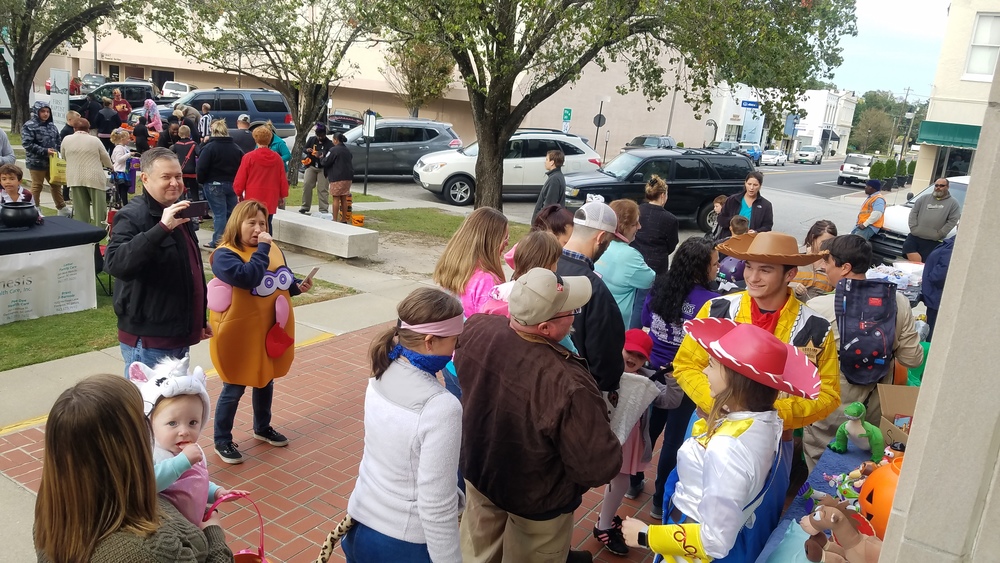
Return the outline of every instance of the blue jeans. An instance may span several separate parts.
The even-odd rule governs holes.
[[[228,182],[211,182],[204,184],[204,195],[208,203],[213,215],[213,227],[214,231],[212,237],[211,244],[215,246],[222,234],[229,218],[237,202],[232,183]]]
[[[426,544],[419,544],[402,541],[383,534],[372,529],[359,522],[355,521],[354,525],[342,539],[341,544],[348,563],[378,563],[389,561],[396,563],[430,563],[431,561]]]
[[[869,226],[864,228],[856,227],[853,230],[851,234],[858,235],[862,237],[866,240],[870,240],[872,236],[874,236],[880,230],[873,226]]]
[[[232,441],[232,430],[236,413],[241,398],[245,392],[246,386],[223,383],[223,389],[219,396],[216,407],[214,426],[214,441],[217,446],[224,446]],[[272,379],[264,388],[252,388],[253,430],[257,433],[267,430],[271,422],[274,383]]]
[[[141,362],[146,365],[152,367],[156,365],[161,360],[165,358],[182,358],[187,355],[189,351],[189,347],[185,347],[170,349],[162,349],[144,348],[141,337],[137,342],[135,348],[120,342],[120,348],[125,365],[125,377],[129,380],[129,366],[135,362]]]

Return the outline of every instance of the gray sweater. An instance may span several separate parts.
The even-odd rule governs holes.
[[[0,130],[0,165],[7,164],[15,164],[16,158],[6,133],[2,130]]]
[[[932,194],[927,194],[916,201],[911,209],[908,220],[910,232],[915,237],[928,240],[941,240],[958,224],[961,214],[961,207],[955,198],[950,195],[938,201]]]

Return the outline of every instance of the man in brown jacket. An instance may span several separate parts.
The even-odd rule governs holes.
[[[466,563],[566,561],[590,560],[589,553],[569,553],[575,512],[586,490],[606,484],[619,472],[622,463],[621,446],[609,425],[606,405],[584,360],[557,344],[570,332],[575,314],[591,298],[591,284],[585,276],[561,278],[549,270],[537,267],[516,280],[509,299],[510,319],[495,315],[471,316],[459,341],[454,361],[463,386],[463,429],[461,466],[466,482],[467,503],[460,530],[463,559]]]

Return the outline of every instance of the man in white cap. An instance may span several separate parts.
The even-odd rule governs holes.
[[[565,245],[557,267],[557,273],[562,276],[587,276],[593,288],[593,294],[589,302],[574,319],[572,339],[582,357],[586,359],[590,370],[600,390],[605,393],[611,406],[616,406],[620,378],[624,370],[624,364],[621,352],[625,342],[625,326],[616,300],[601,278],[594,270],[594,264],[608,247],[615,236],[618,221],[615,213],[608,205],[598,202],[588,202],[575,212],[573,233]]]
[[[510,319],[496,315],[475,315],[469,319],[458,342],[454,362],[462,378],[463,426],[461,467],[466,483],[466,507],[459,532],[464,562],[479,563],[490,561],[592,561],[589,552],[570,552],[575,510],[587,490],[608,483],[622,468],[621,445],[610,428],[606,405],[583,360],[557,343],[570,332],[575,314],[591,299],[591,285],[586,277],[561,277],[544,268],[534,268],[516,280],[509,298]]]
[[[244,154],[248,153],[256,148],[256,144],[250,131],[250,124],[251,122],[249,114],[241,114],[237,120],[237,130],[230,130],[230,135],[243,152]]]

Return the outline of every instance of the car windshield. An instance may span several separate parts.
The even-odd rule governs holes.
[[[470,156],[478,156],[478,142],[474,142],[464,147],[457,150],[461,153]]]
[[[93,83],[103,83],[107,80],[103,75],[89,74],[85,74],[82,80],[86,82]]]
[[[612,175],[619,180],[624,180],[635,168],[643,159],[630,153],[621,153],[603,168],[604,171]]]
[[[954,181],[949,181],[949,192],[952,197],[954,197],[961,207],[964,207],[964,203],[968,187],[967,184]],[[917,199],[926,195],[930,196],[933,191],[933,184],[923,190],[905,204],[910,208]]]
[[[763,152],[764,155],[768,155],[775,156],[780,155],[780,152],[777,150],[768,150]]]
[[[812,146],[804,146],[799,149],[799,152],[816,152],[816,147]]]
[[[844,164],[849,164],[859,166],[870,166],[872,158],[865,156],[859,156],[854,155],[846,157]]]
[[[363,117],[362,113],[359,111],[348,109],[344,109],[338,108],[333,111],[333,116],[342,116],[355,118],[362,119]]]
[[[754,144],[748,143],[741,143],[739,148],[747,149],[751,149],[751,150],[755,148]]]

